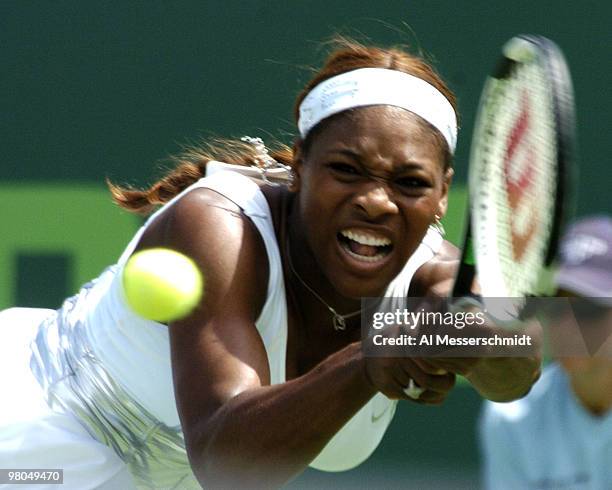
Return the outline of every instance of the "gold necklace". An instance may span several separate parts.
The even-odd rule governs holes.
[[[312,288],[303,280],[296,270],[293,264],[289,244],[289,238],[287,235],[287,241],[286,245],[288,261],[289,266],[291,271],[304,287],[314,295],[332,314],[333,326],[335,331],[342,331],[346,330],[346,320],[355,316],[361,313],[363,309],[358,310],[344,315],[340,314],[331,306]]]

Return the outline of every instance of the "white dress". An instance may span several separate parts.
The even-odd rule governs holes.
[[[206,177],[197,182],[155,213],[136,234],[117,263],[66,301],[58,311],[14,308],[0,313],[0,348],[11,355],[0,355],[0,389],[4,399],[0,407],[0,468],[59,468],[64,470],[64,489],[109,488],[199,488],[188,464],[173,391],[168,332],[165,326],[139,317],[126,306],[121,286],[121,271],[149,223],[186,193],[196,188],[209,188],[235,202],[254,223],[263,239],[269,264],[269,277],[266,301],[256,325],[265,346],[273,384],[284,382],[287,338],[287,310],[280,254],[267,201],[256,183],[239,173],[227,170],[225,165],[210,163]],[[312,467],[327,471],[342,471],[356,466],[368,458],[378,445],[394,415],[396,403],[379,393],[370,400],[332,439],[312,463]],[[443,239],[432,230],[388,289],[387,296],[406,297],[413,272],[433,256]]]

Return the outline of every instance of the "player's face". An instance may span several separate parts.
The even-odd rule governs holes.
[[[436,215],[443,216],[446,210],[447,195],[452,173],[443,171],[443,152],[431,130],[420,118],[402,109],[388,106],[371,106],[334,116],[314,137],[306,154],[298,152],[297,171],[299,175],[299,210],[306,241],[322,272],[338,292],[347,297],[375,296],[382,293],[390,281],[398,274],[420,243]]]

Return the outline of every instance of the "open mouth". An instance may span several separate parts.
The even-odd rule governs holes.
[[[393,247],[392,243],[389,239],[367,232],[347,229],[341,231],[337,234],[338,240],[342,248],[353,258],[360,261],[372,263],[382,260],[390,253]]]

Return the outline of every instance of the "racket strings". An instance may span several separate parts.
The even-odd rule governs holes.
[[[553,222],[556,193],[556,145],[553,106],[545,74],[537,62],[516,64],[504,79],[491,79],[485,91],[482,119],[477,128],[477,140],[474,170],[470,177],[470,186],[474,193],[473,199],[476,217],[475,243],[483,272],[479,272],[483,291],[494,296],[517,297],[532,293],[537,287],[542,263],[544,263]]]

